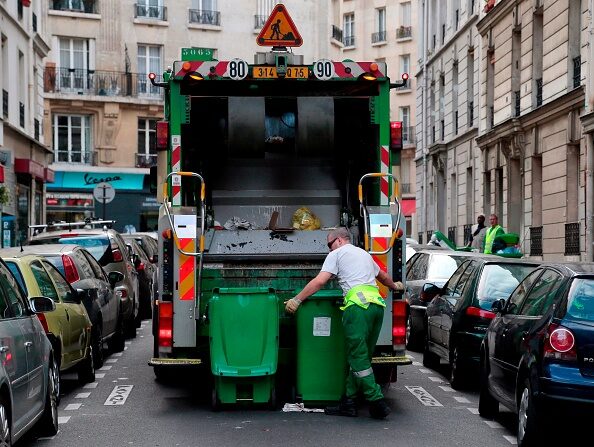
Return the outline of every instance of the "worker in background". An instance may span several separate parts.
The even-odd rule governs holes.
[[[505,232],[502,227],[498,223],[498,218],[496,214],[491,214],[489,220],[491,226],[487,230],[485,235],[484,248],[484,254],[492,254],[493,250],[493,243],[496,237],[505,234]]]
[[[376,382],[371,364],[372,355],[382,326],[385,304],[378,290],[376,279],[385,286],[394,291],[401,291],[405,289],[401,282],[394,282],[373,260],[370,254],[350,243],[350,232],[345,228],[341,227],[329,232],[327,242],[330,252],[326,258],[319,274],[306,285],[296,296],[285,303],[287,312],[295,313],[302,302],[319,290],[335,275],[344,293],[343,322],[347,360],[350,369],[346,381],[346,393],[337,406],[325,408],[325,413],[330,415],[357,416],[356,397],[360,391],[369,403],[370,416],[377,419],[383,419],[391,412],[383,396],[380,387]]]
[[[467,245],[480,251],[483,247],[486,230],[485,221],[485,217],[482,213],[477,218],[477,224],[470,236],[469,240]]]

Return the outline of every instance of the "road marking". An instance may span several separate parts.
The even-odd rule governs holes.
[[[432,372],[432,371],[428,369],[424,368],[420,368],[419,371],[425,374],[433,373]]]
[[[478,408],[467,408],[467,410],[471,412],[473,414],[478,415],[479,413]]]
[[[422,404],[426,406],[437,407],[442,407],[444,406],[421,386],[406,386],[407,390],[417,398]]]
[[[98,378],[104,378],[105,376],[105,374],[103,373],[96,373],[95,376],[96,380]]]
[[[58,419],[58,424],[64,424],[68,422],[70,420],[71,416],[59,416]]]
[[[452,386],[442,386],[444,385],[438,387],[444,391],[447,392],[456,392],[455,390],[450,387]]]
[[[129,345],[133,342],[129,341],[125,341],[126,346],[127,345]]]
[[[416,366],[422,366],[422,363],[417,361],[415,361],[411,363],[413,364],[411,365]]]
[[[90,392],[86,392],[84,393],[80,393],[76,394],[75,398],[80,399],[85,399],[89,397],[91,393]]]
[[[111,359],[112,358],[105,360],[105,363],[115,363],[120,359],[115,358]]]
[[[513,445],[517,445],[517,438],[513,436],[507,435],[502,436],[511,444]]]
[[[414,359],[416,358],[412,355],[408,354],[407,355],[410,359]]]
[[[108,371],[112,369],[112,366],[110,365],[108,366],[104,366],[100,368],[99,367],[99,371]]]
[[[113,357],[120,357],[124,354],[121,352],[116,353],[112,354]]]
[[[75,403],[73,404],[69,404],[63,409],[67,411],[72,411],[80,409],[80,407],[83,405],[80,403]]]
[[[128,349],[127,345],[124,349],[124,351],[128,350]]]
[[[97,388],[98,384],[98,382],[94,382],[86,384],[82,387],[85,389],[93,389]]]
[[[467,398],[458,396],[453,396],[456,401],[460,403],[471,403]]]
[[[442,378],[438,377],[428,377],[432,382],[436,382],[440,383],[443,382]]]
[[[107,406],[124,405],[133,388],[133,385],[116,385],[111,393],[108,397],[104,404]]]
[[[485,420],[482,422],[485,422],[490,428],[497,429],[502,429],[504,428],[501,424],[496,421]]]
[[[129,378],[125,377],[122,377],[118,378],[118,380],[129,380]]]

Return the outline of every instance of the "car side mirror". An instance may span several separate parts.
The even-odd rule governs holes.
[[[50,312],[55,310],[56,308],[55,304],[53,300],[47,297],[41,296],[29,298],[29,303],[32,311],[36,313]]]
[[[134,254],[132,256],[132,261],[134,265],[134,266],[137,270],[140,264],[141,264],[141,260],[139,256],[140,255]]]
[[[110,284],[113,289],[117,283],[122,281],[124,280],[124,276],[121,272],[113,271],[108,273],[108,279]]]
[[[432,283],[427,283],[423,285],[422,290],[420,296],[421,300],[425,302],[431,301],[434,297],[442,293],[443,289]]]
[[[500,313],[504,311],[506,301],[504,299],[500,299],[495,301],[492,303],[491,311],[495,313]]]
[[[153,263],[157,263],[158,261],[158,254],[154,254],[151,261]]]

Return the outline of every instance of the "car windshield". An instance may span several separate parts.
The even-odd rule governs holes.
[[[110,241],[108,236],[98,235],[96,236],[86,236],[62,238],[58,240],[59,243],[64,244],[75,244],[84,247],[103,267],[113,261]]]
[[[17,281],[22,288],[26,295],[27,294],[28,294],[27,288],[25,284],[24,279],[18,265],[14,262],[7,261],[6,263],[8,267],[15,277]]]
[[[444,280],[448,280],[460,265],[466,258],[459,256],[455,256],[455,257],[443,254],[433,254],[431,258],[428,271],[427,278],[431,280],[441,279]]]
[[[567,317],[581,320],[594,321],[594,278],[578,278],[573,281],[568,297],[567,310],[566,318]]]
[[[62,258],[60,255],[44,255],[45,258],[53,265],[59,270],[62,275],[65,275],[65,271]]]
[[[484,267],[481,277],[477,292],[477,296],[479,307],[486,310],[491,310],[493,302],[500,299],[507,299],[516,287],[535,267],[530,265],[504,264],[489,264]]]

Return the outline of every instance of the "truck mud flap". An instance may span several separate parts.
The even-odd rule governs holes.
[[[168,358],[152,358],[148,363],[149,366],[197,366],[202,364],[202,360],[200,359]]]
[[[384,365],[388,364],[395,365],[408,365],[412,364],[412,359],[405,355],[401,356],[380,356],[372,358],[372,365]]]

